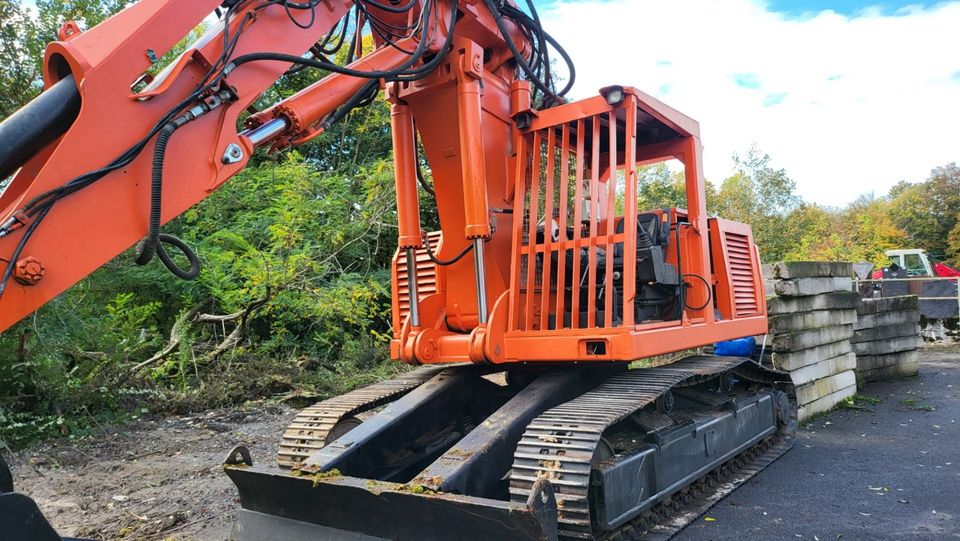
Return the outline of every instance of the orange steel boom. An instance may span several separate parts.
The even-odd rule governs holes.
[[[46,51],[43,74],[47,89],[71,77],[79,92],[80,110],[59,138],[34,151],[0,198],[0,256],[13,270],[0,300],[0,331],[9,327],[145,236],[150,244],[158,227],[204,198],[245,167],[256,146],[279,148],[302,143],[322,132],[333,113],[370,87],[356,72],[422,71],[415,77],[373,76],[391,104],[400,245],[393,267],[393,357],[408,363],[626,361],[767,331],[758,253],[749,226],[707,216],[698,123],[649,96],[630,87],[606,87],[599,95],[569,103],[550,98],[548,107],[535,108],[531,81],[520,77],[519,59],[539,46],[519,25],[499,12],[510,7],[480,0],[417,2],[406,12],[385,10],[381,3],[368,5],[383,21],[406,24],[430,8],[428,29],[390,43],[375,35],[375,49],[291,97],[238,123],[245,110],[356,4],[353,0],[313,1],[313,24],[298,24],[285,2],[247,0],[227,2],[230,12],[144,89],[136,85],[154,62],[220,5],[221,0],[142,0],[87,32],[69,22]],[[682,161],[686,184],[686,209],[637,209],[637,166],[670,159]],[[441,231],[424,233],[419,219],[416,142],[418,133],[433,175]],[[67,182],[116,162],[118,156],[130,159],[65,196]],[[163,198],[156,197],[156,162],[147,151],[128,157],[127,149],[153,149],[166,144],[160,168]],[[409,50],[423,50],[412,66]],[[152,207],[160,211],[155,225],[149,219]],[[180,122],[166,134],[156,127]],[[170,112],[189,115],[171,121]]]

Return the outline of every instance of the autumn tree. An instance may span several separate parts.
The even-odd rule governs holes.
[[[951,244],[951,239],[960,234],[950,235],[957,226],[960,212],[960,168],[954,163],[932,169],[930,176],[926,181],[914,184],[902,182],[892,188],[890,193],[891,201],[890,213],[894,223],[905,231],[911,247],[922,248],[934,254],[952,254],[955,259],[960,259],[960,253],[957,246]]]

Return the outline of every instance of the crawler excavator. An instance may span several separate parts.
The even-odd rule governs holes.
[[[399,238],[392,268],[392,359],[415,367],[401,376],[318,403],[302,411],[282,436],[275,463],[254,464],[245,447],[230,449],[223,468],[239,492],[240,509],[231,539],[458,540],[565,540],[666,538],[704,511],[728,487],[750,476],[789,448],[795,429],[795,402],[789,378],[748,358],[680,354],[715,342],[766,333],[767,322],[759,259],[750,226],[707,215],[698,123],[637,89],[610,85],[577,102],[564,98],[573,82],[570,58],[543,27],[532,3],[521,9],[507,0],[140,0],[91,29],[67,22],[44,53],[44,93],[0,125],[0,177],[12,177],[0,200],[0,328],[4,330],[134,244],[137,264],[156,257],[176,275],[189,280],[201,270],[189,245],[161,231],[162,225],[204,198],[245,167],[257,149],[275,151],[306,142],[382,92],[390,104]],[[637,209],[638,165],[676,159],[685,175],[686,208]],[[12,539],[58,539],[34,502],[0,478],[0,529]],[[327,75],[270,107],[252,108],[277,79],[309,66]],[[432,174],[440,231],[421,230],[418,175],[424,163]],[[207,32],[165,67],[157,61],[202,22]],[[571,75],[562,89],[555,81],[563,63]],[[634,360],[668,359],[638,367]]]

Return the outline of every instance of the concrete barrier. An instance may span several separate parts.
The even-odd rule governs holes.
[[[767,278],[773,278],[772,291],[777,295],[768,299],[769,328],[772,337],[768,340],[772,348],[771,362],[775,368],[789,372],[795,387],[800,420],[829,409],[856,392],[856,358],[850,342],[858,319],[859,295],[852,290],[853,264],[845,262],[789,262],[770,265]]]
[[[875,299],[864,299],[858,309],[858,320],[854,327],[854,336],[851,340],[853,349],[857,356],[856,372],[858,381],[864,382],[918,375],[919,368],[918,359],[918,350],[922,345],[919,322],[919,302],[916,295]]]
[[[818,414],[826,412],[835,407],[847,398],[854,396],[857,391],[857,385],[852,385],[825,396],[805,405],[799,406],[798,411],[798,419],[803,420]]]
[[[821,310],[779,315],[769,317],[769,327],[771,332],[778,333],[786,333],[799,331],[807,329],[814,329],[838,325],[855,324],[857,320],[857,313],[855,309],[846,310]]]
[[[840,291],[848,291],[852,290],[853,283],[852,278],[820,277],[808,277],[776,281],[774,289],[776,294],[783,296],[803,296],[816,295]]]
[[[821,345],[801,350],[780,352],[775,351],[772,355],[772,360],[775,368],[787,371],[793,371],[818,362],[827,359],[850,353],[852,350],[849,340],[844,339],[836,342]]]
[[[832,375],[843,373],[845,374],[857,368],[857,357],[852,351],[847,353],[831,358],[821,360],[809,365],[802,367],[791,372],[791,379],[795,385],[801,385],[826,378]]]
[[[806,349],[849,339],[854,336],[853,324],[823,327],[785,334],[774,334],[771,343],[774,351],[794,352]]]

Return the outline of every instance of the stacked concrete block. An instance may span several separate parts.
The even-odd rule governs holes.
[[[851,340],[853,349],[857,357],[856,373],[860,382],[873,381],[918,375],[918,349],[922,343],[918,296],[900,296],[875,299],[864,299],[858,309],[858,320],[854,327],[854,335]]]
[[[800,420],[828,410],[856,392],[856,358],[851,344],[858,318],[859,295],[852,290],[853,264],[844,262],[790,262],[773,264],[770,270],[772,281],[768,283],[775,296],[768,298],[769,330],[768,342],[773,349],[772,360],[775,368],[789,372],[796,388]]]

